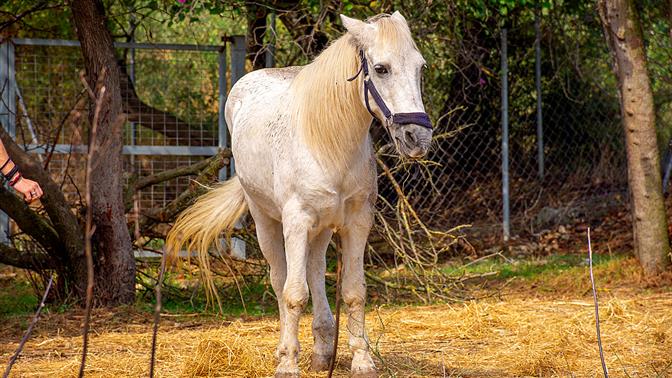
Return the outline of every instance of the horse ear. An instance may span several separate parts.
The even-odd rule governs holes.
[[[406,23],[406,19],[405,18],[399,11],[395,11],[391,16],[397,19]]]
[[[372,25],[357,19],[351,18],[342,14],[341,13],[340,17],[343,24],[347,31],[357,38],[360,42],[364,40],[367,33],[373,31],[368,29],[374,29]]]

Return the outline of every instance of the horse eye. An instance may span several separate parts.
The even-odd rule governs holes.
[[[382,65],[378,64],[374,66],[375,72],[381,75],[389,73],[387,67],[386,67]]]

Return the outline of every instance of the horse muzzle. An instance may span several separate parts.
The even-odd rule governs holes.
[[[402,125],[395,125],[395,138],[397,141],[399,152],[410,159],[419,159],[425,156],[427,153],[431,144],[432,134],[432,129],[416,124],[404,124]]]

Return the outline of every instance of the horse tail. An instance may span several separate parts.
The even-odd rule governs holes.
[[[213,296],[221,306],[216,290],[210,265],[209,254],[210,247],[214,244],[216,249],[222,251],[222,246],[220,241],[222,232],[229,237],[239,219],[248,209],[242,186],[238,177],[234,177],[214,187],[199,197],[193,205],[182,212],[178,217],[166,238],[165,250],[167,263],[174,263],[177,259],[181,250],[185,247],[188,259],[194,251],[197,257],[208,303],[212,303]]]

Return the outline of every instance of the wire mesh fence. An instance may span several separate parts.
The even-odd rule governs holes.
[[[219,142],[218,120],[219,116],[219,52],[214,48],[197,50],[156,48],[132,49],[130,44],[116,50],[120,60],[122,101],[128,120],[124,126],[125,162],[126,180],[133,176],[147,176],[194,163],[215,152]],[[83,63],[79,49],[69,41],[18,41],[15,50],[16,84],[24,105],[17,110],[16,140],[27,148],[41,151],[40,156],[54,178],[61,182],[66,196],[74,203],[81,203],[80,193],[84,183],[85,156],[82,149],[88,141],[88,102],[82,85]],[[189,184],[189,177],[181,177],[141,190],[136,196],[138,210],[162,207],[177,197]],[[193,150],[192,147],[212,147],[205,150]],[[187,147],[178,151],[171,147]]]

